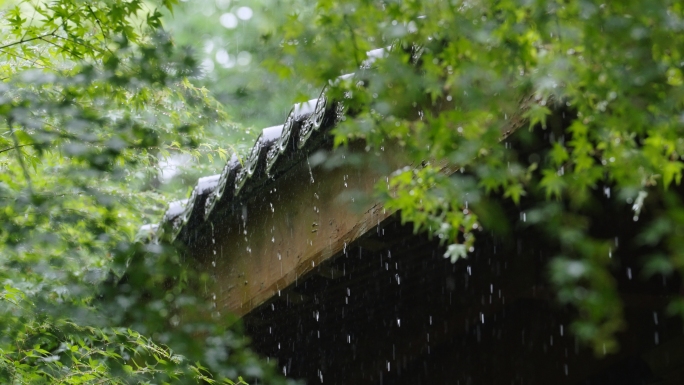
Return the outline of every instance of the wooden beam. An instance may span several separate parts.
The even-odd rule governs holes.
[[[400,157],[401,151],[393,151],[389,145],[386,152],[376,153],[367,152],[364,144],[354,143],[348,148],[349,155],[362,154],[366,161],[356,165],[345,164],[337,168],[327,169],[320,165],[312,167],[307,159],[294,166],[248,199],[235,203],[228,213],[206,227],[212,232],[206,247],[189,247],[189,254],[202,265],[201,269],[214,277],[214,287],[207,287],[207,296],[214,298],[218,312],[227,311],[242,316],[284,289],[334,255],[343,253],[347,245],[377,226],[392,213],[385,210],[377,202],[360,199],[372,196],[375,184],[387,170],[406,164]]]

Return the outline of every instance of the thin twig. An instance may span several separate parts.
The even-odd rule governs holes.
[[[15,45],[22,44],[28,42],[45,38],[53,35],[53,32],[49,33],[47,33],[42,35],[27,39],[21,39],[21,40],[10,43],[0,46],[0,49],[3,49],[11,47]]]
[[[22,144],[24,145],[20,145],[17,147],[15,146],[7,148],[0,150],[0,153],[6,152],[8,151],[22,147],[31,146],[36,145],[34,144]]]
[[[356,63],[357,68],[361,66],[358,56],[359,49],[356,40],[356,35],[354,31],[352,26],[348,20],[347,16],[345,14],[344,19],[345,23],[348,27],[350,32],[353,46],[354,50],[354,59]]]
[[[27,184],[30,193],[33,195],[33,190],[30,176],[28,170],[24,161],[20,149],[19,151],[20,146],[19,142],[13,127],[13,122],[11,118],[8,118],[7,121],[10,132],[14,143],[18,161],[23,171]]]
[[[70,14],[70,15],[63,19],[62,23],[50,32],[42,35],[33,37],[25,40],[25,34],[20,40],[0,46],[0,49],[3,49],[11,47],[15,45],[21,44],[32,41],[45,38],[51,36],[57,36],[56,32],[65,25],[69,17],[77,12],[75,11]]]

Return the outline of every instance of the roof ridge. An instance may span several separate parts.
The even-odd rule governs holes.
[[[329,85],[325,85],[317,98],[294,104],[282,125],[271,126],[263,129],[243,164],[234,154],[224,167],[220,174],[200,178],[189,198],[171,202],[159,225],[147,224],[142,226],[136,236],[138,240],[158,243],[162,239],[173,242],[177,239],[192,219],[207,222],[218,205],[239,199],[249,191],[254,190],[257,179],[265,177],[266,181],[275,177],[283,158],[288,157],[291,153],[302,152],[308,153],[305,148],[315,132],[327,131],[344,118],[345,110],[343,101],[329,102],[325,92]],[[385,57],[392,47],[376,49],[366,52],[367,58],[360,67],[361,71],[367,69],[378,59]],[[355,77],[356,73],[340,75],[332,84]]]
[[[209,221],[219,203],[224,204],[241,198],[246,190],[253,190],[258,179],[273,179],[283,159],[296,152],[301,152],[315,132],[327,131],[339,121],[343,114],[342,102],[329,103],[326,94],[327,86],[325,86],[317,98],[293,105],[283,124],[264,128],[255,142],[248,157],[241,164],[235,153],[226,163],[221,173],[200,178],[188,198],[170,202],[168,207],[159,224],[148,224],[141,226],[136,237],[139,240],[157,243],[162,240],[173,242],[178,238],[192,218],[196,217],[204,222]],[[340,78],[347,78],[350,76],[344,75]]]

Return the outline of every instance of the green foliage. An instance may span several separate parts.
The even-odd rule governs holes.
[[[159,220],[165,199],[158,188],[159,161],[163,157],[178,152],[225,159],[228,154],[206,139],[204,128],[221,126],[225,132],[235,131],[221,107],[209,94],[189,81],[199,75],[196,61],[188,49],[177,47],[162,29],[159,6],[170,10],[175,1],[88,1],[59,0],[50,2],[24,1],[4,7],[0,31],[0,170],[0,382],[14,384],[47,383],[81,384],[114,383],[244,383],[243,378],[282,383],[273,370],[245,347],[247,342],[238,330],[225,328],[231,320],[213,313],[210,304],[187,283],[207,279],[196,274],[174,250],[162,245],[146,246],[134,242],[135,232],[142,223]],[[197,321],[194,314],[209,315]]]
[[[684,62],[684,8],[680,2],[665,0],[645,2],[636,0],[606,3],[589,0],[404,1],[346,1],[318,0],[313,11],[291,12],[287,21],[278,25],[277,34],[284,37],[276,72],[289,76],[304,77],[313,84],[330,84],[330,95],[344,101],[351,116],[337,128],[336,144],[344,144],[352,137],[363,138],[378,148],[392,140],[403,146],[415,164],[430,160],[428,167],[397,171],[379,187],[388,207],[402,210],[402,219],[413,222],[417,230],[427,230],[449,244],[446,257],[458,260],[472,247],[479,219],[477,200],[498,196],[529,208],[530,222],[559,243],[560,253],[549,267],[549,278],[557,288],[560,301],[574,306],[580,312],[574,330],[600,354],[616,350],[615,333],[623,328],[622,307],[612,273],[617,259],[609,258],[608,240],[589,236],[588,209],[594,203],[592,197],[607,187],[637,221],[646,196],[668,197],[668,212],[656,215],[655,227],[641,234],[652,243],[665,244],[668,254],[646,259],[647,272],[683,272],[679,229],[683,220],[680,203],[672,192],[682,179],[684,88],[682,78]],[[529,163],[508,146],[507,135],[525,124],[532,130],[549,130],[549,119],[554,111],[567,113],[570,124],[565,133],[549,132],[551,146]],[[386,47],[385,54],[367,62],[366,50]],[[340,74],[357,72],[353,81],[332,82]],[[466,170],[446,177],[440,170]],[[683,307],[674,303],[671,309],[679,313]]]
[[[305,11],[312,7],[308,2],[294,1],[284,4],[279,1],[267,0],[234,1],[222,0],[193,0],[179,3],[175,13],[164,18],[164,26],[179,44],[188,44],[194,47],[203,72],[193,83],[208,88],[235,120],[246,126],[257,130],[248,129],[225,142],[253,141],[259,133],[258,129],[282,123],[294,102],[309,99],[318,92],[319,88],[298,75],[285,80],[277,74],[292,74],[292,58],[280,58],[278,54],[284,38],[274,30],[274,26],[285,21],[287,17],[285,10],[295,10]],[[225,131],[215,133],[225,136]],[[279,63],[287,65],[280,68]]]

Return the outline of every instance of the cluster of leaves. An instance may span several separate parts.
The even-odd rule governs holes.
[[[198,148],[197,142],[204,141],[204,128],[221,124],[226,131],[234,130],[220,106],[205,90],[194,87],[189,80],[199,74],[196,61],[189,50],[177,47],[161,29],[160,10],[149,8],[152,3],[137,0],[89,1],[58,0],[49,2],[23,1],[2,11],[0,57],[0,207],[0,382],[20,384],[33,383],[228,383],[243,382],[241,377],[283,382],[274,371],[246,348],[246,341],[238,331],[225,328],[232,321],[213,312],[200,293],[186,282],[202,282],[174,250],[160,246],[144,246],[133,241],[137,228],[146,220],[157,221],[164,206],[157,179],[160,155],[183,151],[199,156],[214,153],[225,159],[226,153],[210,145]],[[174,1],[163,0],[157,5],[170,10]],[[197,321],[194,314],[209,314]]]
[[[600,354],[616,350],[615,333],[623,328],[622,307],[611,268],[616,260],[610,258],[613,240],[590,236],[587,209],[596,204],[597,191],[607,188],[626,211],[633,209],[636,221],[647,197],[667,205],[669,213],[661,212],[642,238],[646,244],[666,244],[667,254],[647,258],[646,271],[667,273],[684,268],[680,230],[682,205],[672,192],[682,177],[684,86],[684,6],[672,0],[604,2],[590,0],[400,1],[346,1],[318,0],[315,9],[294,14],[277,29],[286,38],[279,58],[268,64],[285,72],[294,63],[293,73],[314,83],[331,85],[330,94],[347,105],[354,117],[337,128],[337,144],[344,144],[351,138],[363,138],[378,149],[391,140],[404,147],[414,163],[425,167],[400,169],[380,189],[389,208],[401,210],[403,219],[442,238],[449,245],[447,255],[457,260],[471,250],[482,213],[478,204],[494,194],[529,208],[527,225],[535,225],[558,243],[559,253],[550,267],[551,281],[557,286],[560,300],[580,310],[573,329]],[[544,130],[553,111],[569,115],[566,132],[549,133],[550,146],[529,159],[519,159],[504,137],[528,123],[531,130]],[[358,72],[352,80],[332,82],[343,73]],[[383,55],[366,56],[367,50],[385,48]],[[446,176],[443,171],[466,170]],[[681,312],[681,306],[676,303],[670,309]]]
[[[207,87],[222,104],[234,119],[246,127],[260,128],[281,124],[295,101],[307,100],[318,91],[317,87],[298,76],[283,78],[259,63],[268,63],[275,59],[284,40],[274,30],[272,26],[284,22],[288,16],[283,10],[312,8],[306,1],[292,1],[285,4],[279,1],[268,0],[233,1],[225,0],[195,0],[179,3],[174,16],[165,14],[164,25],[179,44],[193,44],[197,49],[197,56],[201,64],[202,74],[193,83]],[[253,141],[260,131],[247,129],[238,137],[229,138],[231,142]],[[286,67],[277,67],[289,75],[292,71],[292,63]]]

